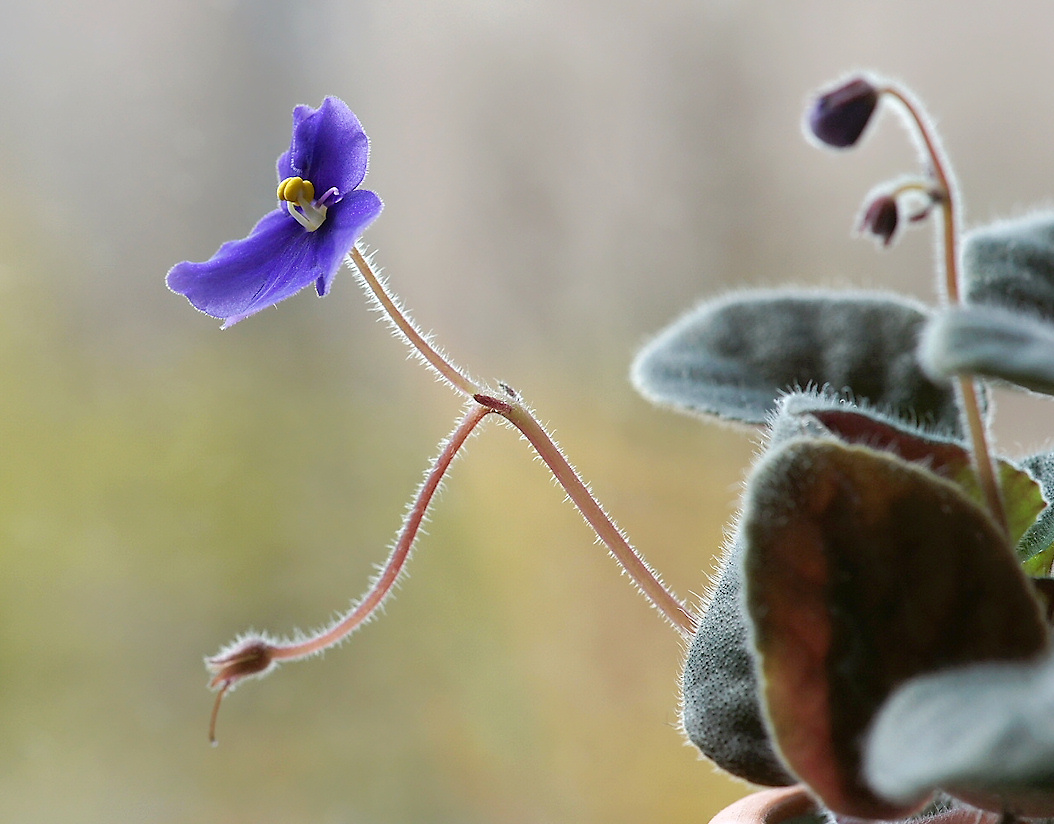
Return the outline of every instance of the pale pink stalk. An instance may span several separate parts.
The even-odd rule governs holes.
[[[500,392],[493,393],[482,387],[475,387],[465,373],[450,363],[420,332],[372,268],[369,260],[356,247],[349,256],[359,273],[360,281],[376,304],[387,313],[392,324],[406,341],[430,367],[460,391],[469,391],[478,403],[503,416],[527,438],[593,530],[637,587],[653,604],[664,618],[684,635],[691,635],[695,628],[695,622],[689,610],[662,582],[631,545],[623,533],[606,513],[529,408],[523,404],[515,391],[502,384]]]
[[[943,222],[942,245],[945,281],[945,291],[948,301],[954,304],[961,303],[961,277],[959,269],[958,233],[957,221],[961,208],[956,187],[950,173],[950,166],[919,103],[905,91],[893,85],[886,85],[879,92],[894,98],[908,115],[909,126],[921,141],[924,155],[937,184]],[[981,413],[975,381],[967,375],[957,378],[958,387],[970,437],[975,468],[991,515],[1003,530],[1007,531],[1007,518],[987,439],[987,429]]]
[[[432,344],[429,336],[421,332],[406,312],[402,308],[398,299],[387,287],[385,282],[358,247],[353,247],[349,256],[362,285],[374,303],[386,316],[393,327],[421,360],[451,386],[468,397],[480,391],[480,387],[462,370]]]
[[[209,687],[218,690],[210,724],[209,737],[214,743],[216,718],[222,698],[242,679],[261,676],[271,671],[279,662],[305,658],[340,643],[370,619],[389,595],[402,574],[429,506],[453,460],[475,428],[492,410],[477,403],[472,403],[431,466],[405,519],[389,558],[366,594],[345,614],[320,631],[294,642],[279,642],[255,635],[243,637],[214,657],[207,660],[207,667],[214,674]]]
[[[245,635],[205,662],[213,676],[209,685],[218,692],[210,724],[210,740],[215,741],[215,725],[222,698],[242,680],[267,674],[280,662],[305,658],[338,644],[367,622],[389,595],[403,571],[424,518],[445,473],[473,430],[490,413],[500,414],[527,438],[585,519],[631,579],[660,612],[685,637],[694,632],[694,619],[686,607],[669,591],[608,516],[536,417],[513,390],[502,383],[500,393],[491,393],[450,362],[417,327],[359,249],[355,247],[348,256],[375,305],[385,313],[394,328],[426,365],[456,390],[472,398],[472,402],[426,475],[385,566],[366,594],[350,610],[327,627],[307,637],[282,643],[257,634]]]

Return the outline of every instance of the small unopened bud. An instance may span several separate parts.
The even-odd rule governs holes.
[[[808,114],[808,127],[812,134],[823,143],[836,148],[845,148],[854,145],[859,139],[877,106],[879,93],[871,82],[863,78],[856,78],[822,95],[816,100]]]
[[[884,247],[888,247],[891,243],[898,226],[899,214],[896,198],[888,194],[879,196],[872,200],[865,210],[860,220],[858,231],[870,235]]]

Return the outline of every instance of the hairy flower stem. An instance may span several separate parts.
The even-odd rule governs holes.
[[[687,638],[695,632],[695,621],[685,607],[670,591],[628,541],[624,534],[609,517],[558,447],[528,408],[516,402],[506,411],[499,412],[522,433],[532,445],[593,530],[626,573],[666,620]]]
[[[358,248],[353,248],[350,257],[359,273],[361,282],[404,339],[430,367],[457,389],[472,396],[481,407],[501,415],[520,431],[531,444],[601,541],[639,589],[671,624],[685,636],[694,632],[694,622],[688,609],[661,581],[627,540],[625,536],[606,513],[529,408],[521,402],[516,392],[502,384],[502,392],[492,393],[485,387],[478,386],[459,369],[450,363],[421,333],[374,271],[370,263]]]
[[[475,428],[492,410],[477,404],[472,404],[442,448],[429,471],[406,517],[392,551],[382,570],[368,591],[347,614],[339,619],[330,627],[312,637],[294,644],[275,647],[272,656],[275,661],[290,660],[310,656],[341,642],[363,624],[372,615],[388,596],[402,572],[429,506],[446,472],[459,451]]]
[[[283,643],[255,633],[242,637],[205,662],[213,676],[209,686],[217,692],[209,727],[209,739],[215,744],[215,730],[219,709],[225,695],[244,679],[264,676],[281,662],[302,659],[339,644],[369,620],[389,596],[403,572],[426,514],[446,472],[476,427],[490,414],[499,414],[513,425],[532,445],[577,508],[626,573],[666,619],[686,637],[695,630],[692,614],[664,585],[605,512],[529,408],[522,403],[516,392],[503,383],[496,394],[479,386],[436,349],[409,318],[363,254],[356,247],[349,255],[365,288],[396,329],[426,364],[457,390],[471,398],[463,417],[439,451],[413,501],[387,561],[363,597],[325,628],[305,638]]]
[[[253,635],[240,639],[206,662],[209,669],[214,675],[209,686],[218,691],[210,719],[209,740],[215,745],[215,730],[219,709],[224,696],[242,679],[265,675],[281,662],[308,657],[340,643],[370,619],[391,593],[402,573],[430,504],[452,462],[473,431],[493,409],[472,402],[453,432],[443,445],[427,474],[404,521],[394,546],[384,566],[364,596],[345,614],[317,633],[294,642],[276,642],[265,637]]]
[[[402,309],[396,296],[387,289],[386,285],[356,245],[349,253],[354,269],[367,292],[385,314],[399,334],[419,357],[444,380],[461,393],[470,397],[480,391],[473,380],[439,351],[417,327]]]
[[[961,209],[957,191],[950,178],[950,166],[917,102],[901,89],[891,85],[881,88],[880,93],[889,95],[900,103],[911,119],[915,132],[921,140],[935,183],[941,208],[943,231],[942,242],[945,282],[945,294],[948,301],[954,304],[962,304],[957,221]],[[974,465],[990,514],[1004,532],[1008,532],[1008,522],[991,454],[988,445],[987,429],[981,413],[975,381],[966,375],[956,378],[959,397],[971,442]]]

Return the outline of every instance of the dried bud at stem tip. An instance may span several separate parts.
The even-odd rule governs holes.
[[[209,684],[210,688],[218,690],[210,721],[209,732],[210,743],[216,744],[215,727],[222,698],[243,679],[264,675],[276,665],[274,646],[261,638],[253,636],[238,641],[215,657],[206,660],[207,669],[214,675]]]

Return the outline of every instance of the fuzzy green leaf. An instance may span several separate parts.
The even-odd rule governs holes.
[[[965,309],[949,309],[937,314],[927,325],[920,340],[919,355],[923,368],[938,380],[957,375],[975,375],[1002,380],[1041,394],[1054,395],[1054,324],[1029,315],[995,307],[972,307]]]
[[[704,755],[719,767],[748,782],[764,786],[784,786],[796,783],[775,751],[763,718],[753,653],[743,609],[741,563],[743,548],[742,537],[736,535],[726,553],[717,583],[711,593],[689,650],[682,679],[682,726],[685,733]]]
[[[923,422],[952,433],[960,431],[958,413],[951,388],[935,384],[921,372],[916,362],[915,343],[928,309],[895,295],[864,293],[852,295],[787,290],[738,293],[704,303],[673,324],[640,350],[631,373],[637,389],[650,400],[682,410],[747,423],[762,423],[774,411],[779,395],[798,388],[823,387],[910,420]]]
[[[974,664],[912,679],[897,690],[877,716],[866,746],[865,770],[869,783],[888,798],[909,798],[936,787],[967,798],[974,804],[999,811],[1009,809],[1029,817],[1054,815],[1054,657],[1047,655],[1035,662]]]
[[[968,303],[998,306],[1027,313],[1054,322],[1054,212],[1041,212],[1022,218],[1000,222],[974,230],[965,237],[963,244],[963,261],[964,297]]]

